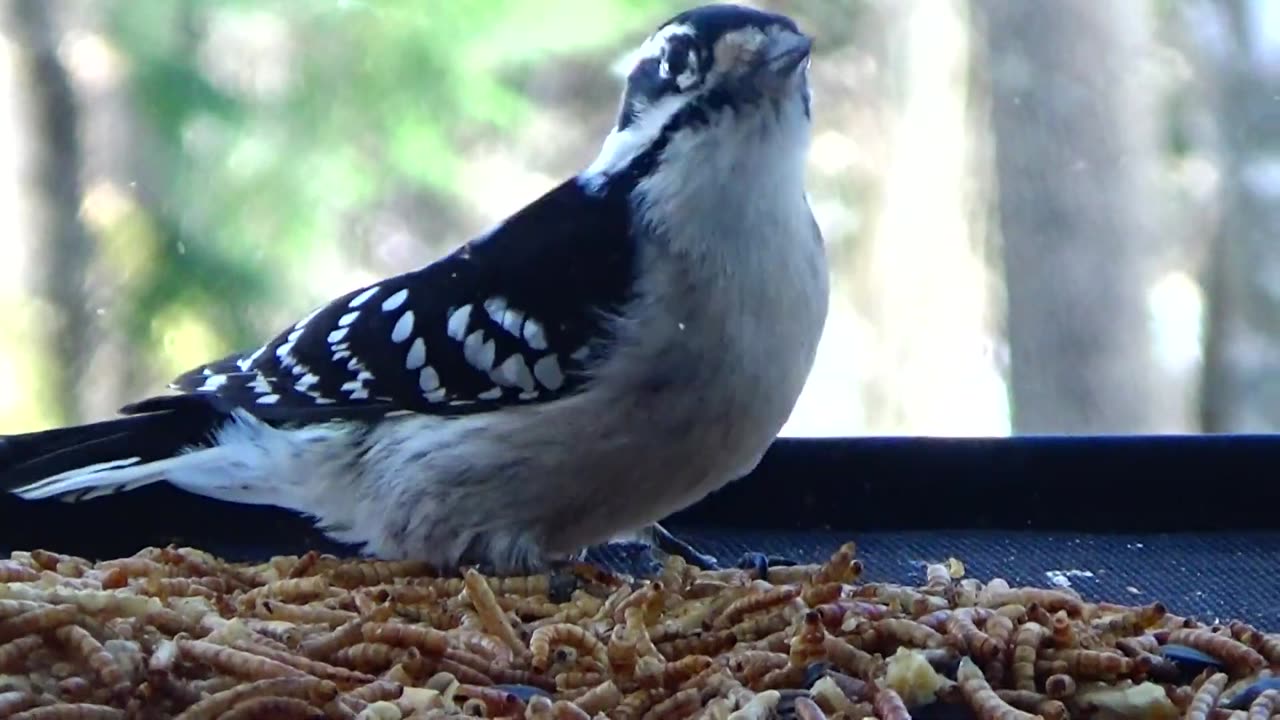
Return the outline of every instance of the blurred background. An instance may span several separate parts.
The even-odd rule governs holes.
[[[1280,2],[1264,0],[763,0],[749,4],[789,13],[819,38],[811,73],[816,121],[808,187],[833,260],[833,301],[818,363],[785,435],[1004,435],[1008,434],[1269,431],[1280,429]],[[171,376],[224,352],[255,346],[321,302],[365,283],[427,263],[490,226],[590,162],[614,118],[626,53],[659,23],[692,3],[640,0],[0,0],[0,434],[108,417],[124,402],[162,389]]]

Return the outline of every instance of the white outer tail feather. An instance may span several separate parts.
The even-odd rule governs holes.
[[[97,486],[99,483],[86,480],[98,475],[109,474],[112,470],[132,465],[140,461],[139,456],[118,460],[105,462],[87,466],[46,478],[14,490],[13,492],[23,498],[29,500],[46,498],[65,494],[78,489]]]
[[[61,496],[70,501],[84,500],[134,489],[153,483],[169,480],[183,489],[200,494],[221,497],[208,492],[219,488],[189,487],[180,481],[182,471],[210,470],[226,457],[226,448],[216,447],[196,451],[161,460],[138,465],[137,457],[91,465],[56,475],[18,489],[14,492],[25,499],[33,500]]]
[[[215,432],[213,447],[193,448],[170,457],[141,464],[138,456],[90,465],[45,478],[14,490],[20,497],[32,500],[58,497],[73,502],[131,490],[157,482],[168,482],[185,491],[219,500],[245,504],[274,505],[296,509],[298,494],[288,492],[291,481],[306,481],[290,476],[297,474],[297,456],[330,444],[323,441],[342,437],[334,428],[315,427],[296,430],[282,430],[271,427],[238,409],[232,417]]]

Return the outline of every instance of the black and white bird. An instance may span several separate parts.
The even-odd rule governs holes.
[[[529,572],[660,520],[753,470],[790,415],[813,364],[827,313],[828,275],[823,241],[808,204],[804,179],[811,127],[808,75],[811,41],[788,17],[733,5],[707,5],[684,12],[661,26],[635,53],[616,121],[593,163],[486,233],[425,267],[349,292],[309,314],[259,348],[228,356],[182,374],[170,386],[178,391],[125,406],[120,419],[0,438],[0,487],[26,498],[83,499],[165,481],[192,493],[233,502],[279,506],[308,515],[331,537],[383,558],[414,558],[445,568],[474,563],[502,572]]]

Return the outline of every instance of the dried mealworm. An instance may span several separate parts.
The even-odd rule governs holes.
[[[180,574],[179,568],[140,557],[131,557],[100,562],[93,568],[93,572],[116,572],[123,575],[127,578],[170,578]]]
[[[860,565],[856,565],[856,543],[850,542],[841,545],[813,574],[811,582],[816,585],[833,582],[841,582],[846,583],[855,581],[860,573]]]
[[[1216,705],[1229,679],[1226,673],[1216,673],[1207,679],[1195,693],[1185,714],[1186,720],[1207,720],[1211,711]]]
[[[732,647],[736,643],[736,639],[731,631],[714,631],[692,637],[675,639],[655,644],[659,653],[670,660],[676,659],[690,655],[701,655],[716,656]]]
[[[1239,621],[1231,622],[1229,627],[1233,637],[1258,651],[1273,666],[1280,666],[1280,635],[1268,635],[1249,625]]]
[[[332,682],[310,677],[281,677],[262,680],[239,685],[213,694],[194,704],[178,716],[178,720],[212,720],[245,700],[262,697],[284,697],[304,699],[315,705],[323,705],[338,696],[338,689]]]
[[[873,705],[879,717],[883,720],[910,720],[911,716],[902,697],[892,688],[881,686],[873,694]]]
[[[729,716],[735,720],[763,720],[775,716],[775,711],[781,699],[781,694],[776,690],[766,690],[755,695],[737,711]]]
[[[613,717],[619,720],[639,720],[661,697],[653,690],[639,690],[624,696],[622,702],[613,710]]]
[[[847,717],[862,717],[853,713],[855,701],[862,697],[862,693],[852,694],[846,691],[837,684],[831,675],[827,675],[818,679],[810,689],[810,697],[829,713],[843,713]]]
[[[527,703],[524,716],[525,720],[554,720],[553,709],[554,705],[554,701],[544,696],[539,696],[531,697]]]
[[[1018,709],[1003,700],[991,687],[980,670],[969,657],[964,657],[961,661],[957,676],[963,695],[980,720],[1034,720],[1035,715]]]
[[[83,703],[60,703],[55,705],[49,705],[28,709],[10,716],[8,720],[123,720],[126,716],[124,711],[114,707],[103,705]]]
[[[1235,671],[1244,674],[1260,670],[1267,666],[1267,660],[1257,651],[1232,637],[1227,637],[1202,629],[1182,629],[1171,631],[1168,638],[1168,643],[1185,645],[1218,658]]]
[[[1268,720],[1280,705],[1280,690],[1273,689],[1260,693],[1258,696],[1250,705],[1248,711],[1248,720]]]
[[[31,568],[16,562],[8,560],[0,560],[0,582],[4,583],[23,582],[32,582],[40,579],[40,573]]]
[[[83,573],[92,568],[92,563],[83,558],[37,549],[30,552],[30,558],[42,568],[46,570],[56,571],[69,577],[80,577]]]
[[[280,651],[241,641],[234,641],[229,647],[266,658],[297,669],[311,676],[333,681],[343,687],[354,687],[372,682],[375,678],[365,673],[300,656],[287,651]]]
[[[64,625],[54,632],[55,637],[95,673],[104,684],[114,689],[127,685],[128,679],[114,657],[85,629],[76,625]]]
[[[418,654],[417,648],[403,648],[381,643],[360,642],[341,649],[332,655],[330,659],[334,664],[369,673],[379,673]]]
[[[485,631],[497,637],[509,647],[517,657],[523,656],[527,651],[519,636],[515,631],[505,613],[498,604],[493,591],[485,577],[470,567],[464,575],[465,591],[467,597],[479,616]]]
[[[357,700],[367,703],[397,699],[402,693],[404,688],[401,684],[385,680],[378,680],[348,692],[343,697]]]
[[[1028,622],[1019,627],[1015,634],[1012,670],[1014,679],[1015,689],[1030,691],[1035,691],[1035,663],[1039,653],[1040,646],[1048,634],[1048,630],[1042,625],[1032,622]]]
[[[789,658],[787,654],[764,651],[737,651],[730,654],[727,659],[727,666],[733,672],[735,676],[749,684],[762,677],[774,670],[785,667],[789,664]]]
[[[597,671],[588,671],[573,670],[560,673],[555,677],[555,687],[559,690],[568,690],[596,686],[605,681],[605,673]]]
[[[928,626],[910,619],[902,618],[886,618],[873,622],[869,627],[868,633],[864,633],[864,649],[890,654],[898,646],[903,645],[920,648],[938,648],[944,645],[945,639],[942,634]]]
[[[1077,687],[1076,679],[1071,676],[1064,674],[1054,674],[1045,679],[1045,692],[1051,699],[1061,699],[1075,694]]]
[[[687,717],[699,709],[701,704],[699,690],[690,688],[678,692],[654,704],[642,717],[648,720],[661,720],[683,718]]]
[[[298,649],[302,655],[315,659],[322,660],[331,658],[337,651],[360,642],[363,636],[362,627],[365,621],[359,617],[345,623],[327,634],[314,636],[300,643]]]
[[[21,637],[0,645],[0,672],[16,671],[24,667],[26,660],[30,655],[44,646],[44,641],[41,635],[34,634]]]
[[[550,653],[554,647],[566,644],[594,660],[602,667],[609,666],[609,657],[604,645],[598,638],[578,626],[564,623],[553,625],[545,625],[535,630],[529,639],[529,649],[532,654],[531,665],[536,673],[545,673],[550,665]]]
[[[35,600],[13,599],[0,599],[0,620],[5,620],[23,614],[34,611],[51,607],[49,603]]]
[[[811,609],[804,617],[803,622],[789,644],[789,661],[793,666],[806,667],[810,664],[825,660],[827,652],[825,642],[828,635],[819,614]]]
[[[46,701],[42,702],[42,697],[30,691],[14,690],[15,691],[0,692],[0,717],[8,717],[18,712],[50,702]]]
[[[276,677],[304,677],[305,673],[293,667],[274,660],[240,650],[197,640],[177,639],[175,643],[179,655],[188,660],[205,664],[236,677],[255,680]]]
[[[1018,709],[1041,716],[1045,720],[1064,720],[1067,716],[1067,708],[1062,702],[1031,691],[1013,690],[997,690],[997,694],[1001,700]]]
[[[485,657],[492,661],[510,664],[514,662],[514,652],[497,638],[486,633],[466,630],[451,630],[447,633],[450,644]]]
[[[449,638],[444,632],[430,628],[400,623],[367,623],[362,626],[361,631],[365,641],[372,643],[380,643],[400,647],[415,647],[425,653],[437,655],[442,654],[449,646]]]
[[[305,701],[297,698],[275,696],[252,698],[236,705],[219,717],[223,720],[325,720],[327,716],[324,711]]]
[[[355,612],[326,608],[313,605],[296,605],[285,602],[260,598],[253,609],[254,615],[266,620],[278,620],[300,624],[325,624],[335,628],[359,617]]]
[[[502,663],[489,660],[481,656],[462,650],[451,649],[444,651],[441,661],[453,664],[441,666],[445,668],[455,665],[465,667],[479,673],[495,683],[513,683],[553,689],[554,683],[545,675],[528,671]]]
[[[550,711],[550,715],[553,720],[591,720],[592,716],[570,701],[564,700],[557,700],[552,705]]]
[[[974,619],[974,614],[968,607],[953,612],[948,621],[948,633],[961,640],[970,653],[980,662],[987,662],[998,656],[1003,649],[1000,643],[988,634],[977,628]]]
[[[788,585],[748,595],[732,602],[713,622],[712,629],[726,629],[734,626],[748,614],[768,609],[786,603],[800,595],[801,589],[799,585]]]
[[[614,709],[621,703],[623,696],[614,681],[608,680],[593,687],[585,693],[579,696],[574,702],[581,709],[591,715],[606,714]]]
[[[664,603],[664,586],[661,581],[650,581],[621,600],[612,610],[612,616],[615,623],[620,624],[625,622],[625,612],[631,608],[636,607],[642,608],[647,624],[653,623],[660,613]]]
[[[824,641],[827,657],[836,667],[853,676],[865,679],[873,676],[880,666],[881,662],[875,657],[853,646],[841,637],[829,636]]]
[[[453,675],[458,681],[474,685],[494,685],[494,679],[479,671],[450,659],[446,657],[424,656],[420,654],[404,662],[409,669],[411,677],[420,677],[432,672],[443,672]]]
[[[331,593],[328,577],[320,576],[307,577],[278,580],[252,589],[240,596],[237,603],[242,611],[247,611],[253,608],[259,599],[269,598],[291,603],[298,604],[329,597]]]
[[[1012,604],[1028,606],[1034,603],[1051,613],[1064,609],[1071,617],[1080,617],[1084,611],[1084,604],[1079,598],[1065,591],[1028,587],[1004,590],[991,588],[996,583],[990,583],[984,591],[983,595],[979,600],[981,606],[989,608]]]
[[[389,583],[398,578],[422,575],[426,574],[431,570],[425,563],[410,561],[362,561],[364,562],[347,563],[335,568],[332,574],[332,582],[339,587],[348,588]]]
[[[643,608],[637,607],[631,607],[625,613],[625,626],[636,640],[636,647],[639,655],[647,657],[658,657],[665,660],[660,654],[650,637]],[[593,635],[588,634],[588,637],[594,638]],[[596,662],[600,661],[597,655]]]
[[[1081,679],[1112,678],[1133,674],[1134,660],[1116,653],[1078,649],[1066,650],[1046,650],[1041,652],[1041,659],[1036,664],[1038,671],[1042,666],[1052,671],[1044,674],[1055,674],[1062,672]]]
[[[1050,627],[1051,637],[1054,645],[1060,649],[1066,649],[1078,647],[1079,641],[1071,621],[1065,610],[1053,615]]]
[[[465,684],[459,684],[454,691],[457,696],[480,700],[487,713],[487,717],[509,716],[523,709],[523,704],[517,696],[512,693],[498,688]]]
[[[28,611],[0,622],[0,646],[12,640],[29,634],[46,632],[74,622],[80,614],[76,605],[63,604]]]
[[[639,657],[637,646],[638,638],[635,631],[624,626],[620,625],[613,628],[606,648],[609,665],[613,668],[615,673],[629,676],[633,672]]]
[[[793,700],[794,713],[797,720],[827,720],[828,716],[816,702],[805,696],[799,696]]]

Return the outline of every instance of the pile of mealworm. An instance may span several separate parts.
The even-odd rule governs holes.
[[[1018,588],[968,578],[955,558],[929,566],[919,588],[864,581],[851,543],[820,564],[752,570],[699,571],[673,556],[654,577],[636,580],[581,563],[541,577],[496,578],[468,569],[454,577],[435,577],[419,564],[346,560],[319,554],[274,558],[260,565],[232,564],[190,547],[149,548],[132,557],[99,562],[43,551],[19,552],[0,562],[0,718],[19,720],[138,718],[347,718],[376,719],[470,717],[549,718],[877,718],[902,720],[948,710],[987,720],[1062,720],[1069,717],[1218,720],[1266,720],[1280,710],[1271,670],[1280,670],[1280,638],[1239,623],[1208,626],[1174,615],[1159,603],[1135,607],[1085,601],[1070,589]],[[1176,646],[1208,662],[1191,669],[1165,651]]]

